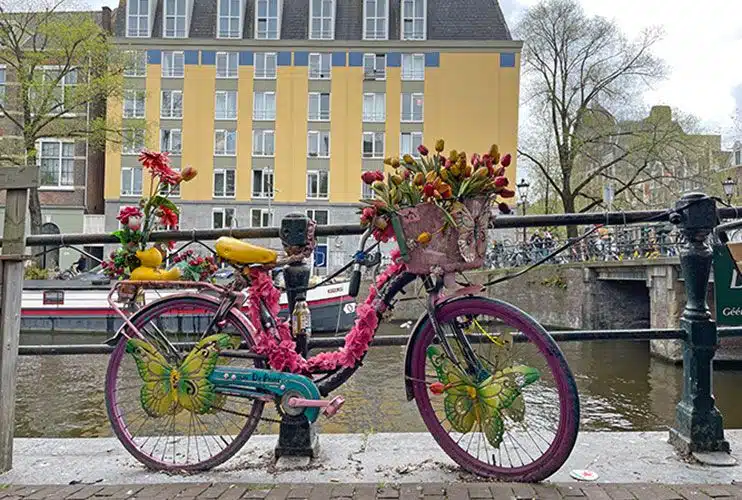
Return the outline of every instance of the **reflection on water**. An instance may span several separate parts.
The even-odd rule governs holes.
[[[682,391],[682,369],[651,358],[647,342],[606,342],[565,343],[561,345],[577,380],[582,408],[582,430],[661,430],[672,424],[676,405]],[[16,415],[17,435],[27,437],[94,437],[111,435],[105,411],[103,388],[108,356],[62,356],[22,357],[20,361]],[[404,347],[384,347],[372,349],[363,366],[337,393],[345,397],[346,403],[341,412],[330,420],[320,418],[321,431],[326,433],[420,431],[425,429],[414,402],[406,401],[403,378]],[[742,428],[742,407],[735,404],[742,375],[740,371],[717,371],[714,376],[715,395],[727,428]],[[398,334],[400,327],[392,325],[383,334]],[[261,432],[277,432],[276,426],[261,426]]]

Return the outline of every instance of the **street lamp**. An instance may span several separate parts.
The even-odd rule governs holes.
[[[721,182],[724,192],[727,198],[727,203],[731,205],[731,201],[734,194],[735,187],[737,183],[735,180],[728,176],[727,179]]]
[[[521,201],[523,215],[525,216],[527,212],[527,201],[528,189],[530,185],[525,179],[521,179],[520,183],[516,184],[517,189],[519,197]],[[526,228],[524,225],[523,230],[523,242],[526,243]]]

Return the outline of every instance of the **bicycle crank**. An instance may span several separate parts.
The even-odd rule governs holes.
[[[310,422],[314,422],[318,419],[321,408],[323,414],[329,418],[336,414],[344,403],[344,399],[339,395],[330,400],[322,400],[318,389],[312,380],[304,376],[296,374],[255,368],[242,368],[226,366],[217,366],[208,378],[214,386],[216,393],[241,397],[253,398],[265,401],[278,400],[281,410],[285,413],[293,416],[297,416],[303,413]]]

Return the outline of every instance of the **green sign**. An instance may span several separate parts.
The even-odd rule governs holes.
[[[724,325],[737,326],[742,325],[742,277],[738,271],[726,247],[722,245],[715,245],[713,259],[714,265],[714,279],[716,314],[717,324]]]

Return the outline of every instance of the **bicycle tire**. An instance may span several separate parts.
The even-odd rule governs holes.
[[[414,398],[424,422],[436,441],[452,460],[465,469],[477,475],[509,481],[528,482],[540,481],[552,475],[565,463],[575,445],[579,424],[579,398],[574,378],[561,351],[553,339],[540,324],[520,309],[502,301],[481,297],[469,296],[447,302],[436,308],[437,319],[441,325],[463,315],[487,314],[500,318],[509,325],[515,327],[533,343],[546,360],[553,376],[559,397],[559,426],[554,440],[543,455],[525,467],[506,468],[483,462],[462,449],[444,428],[433,408],[425,380],[426,352],[435,335],[434,329],[430,321],[426,321],[412,349],[411,379]]]
[[[250,437],[257,426],[263,411],[264,405],[262,401],[253,400],[252,410],[245,424],[235,438],[220,452],[202,461],[183,465],[169,464],[143,452],[135,442],[126,425],[122,425],[123,415],[117,414],[117,377],[121,362],[125,355],[125,349],[128,339],[122,335],[109,360],[105,383],[105,397],[107,414],[115,435],[130,454],[150,469],[172,472],[194,472],[208,470],[227,461],[241,449]],[[201,295],[178,295],[160,299],[152,302],[135,313],[130,319],[131,323],[138,328],[168,309],[181,310],[189,306],[201,307],[215,311],[219,304],[216,299]],[[252,346],[253,342],[250,332],[240,316],[233,310],[228,313],[226,318],[238,331],[248,346]],[[263,368],[265,363],[257,358],[254,362],[256,368]]]

